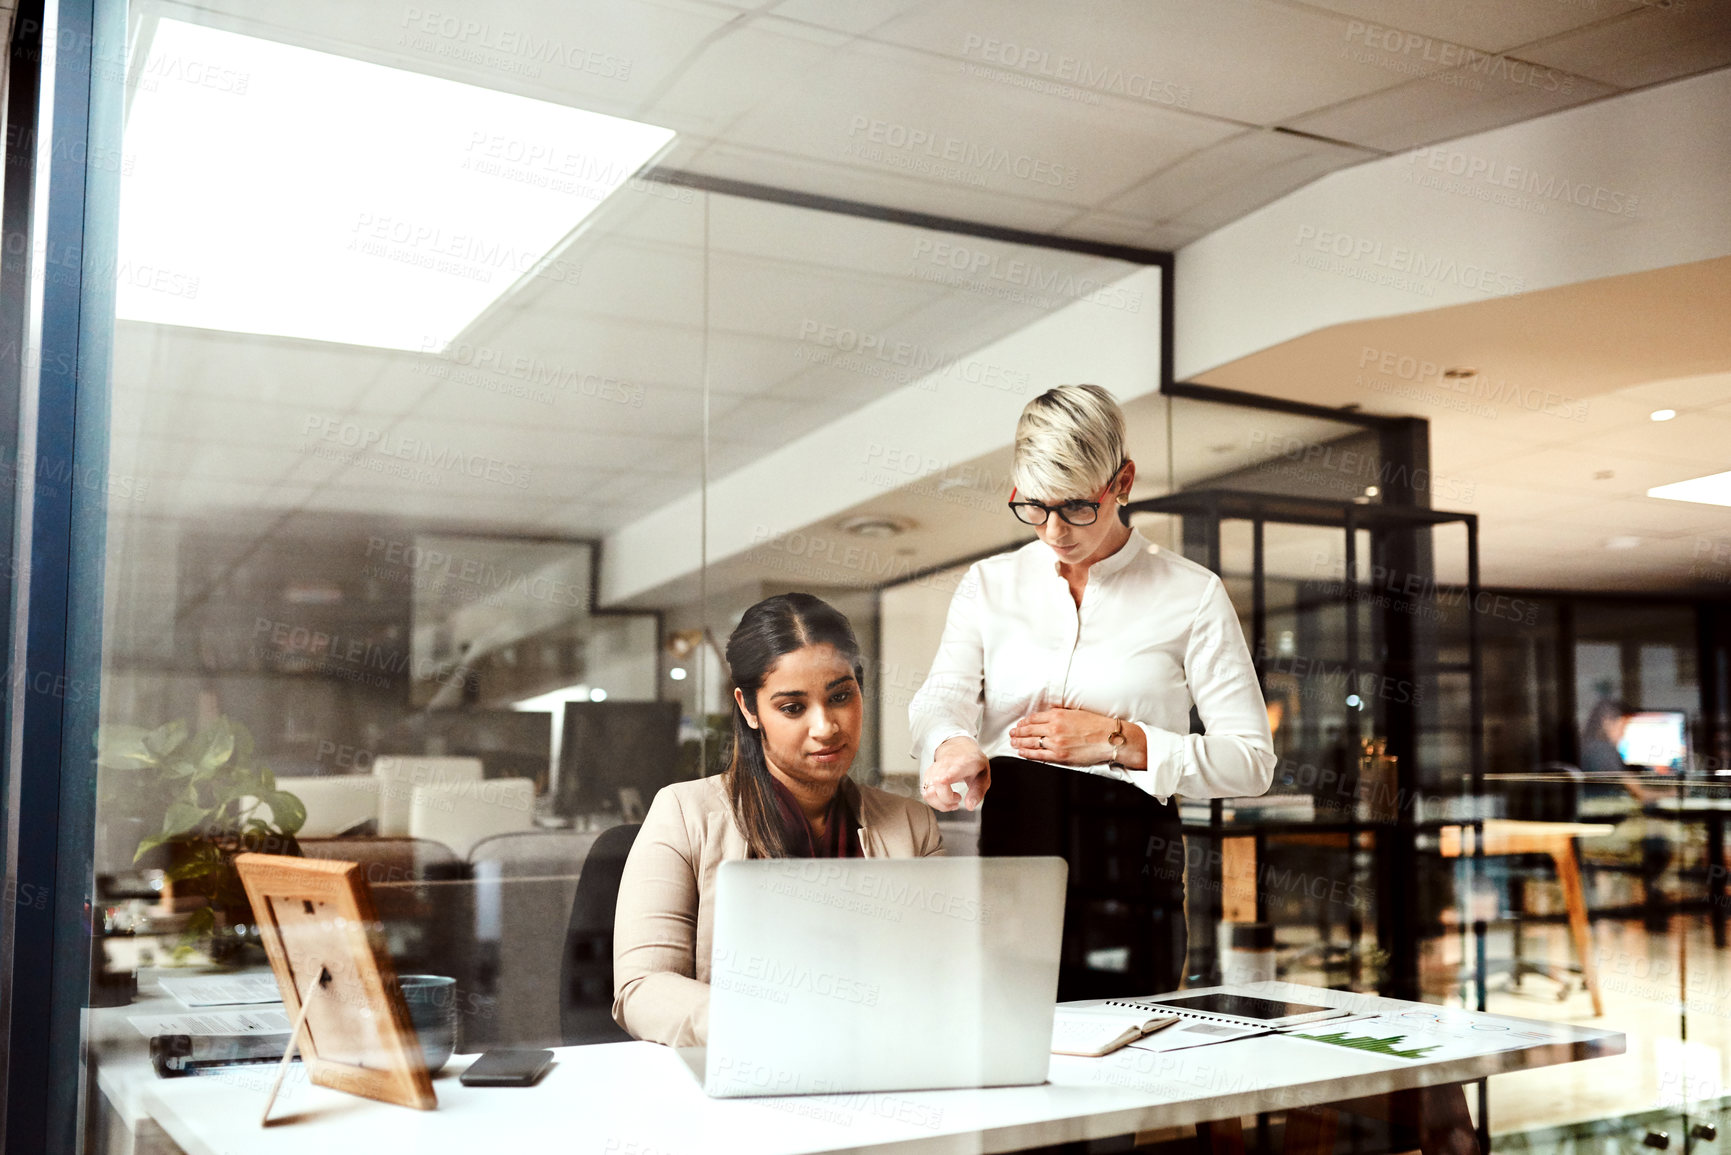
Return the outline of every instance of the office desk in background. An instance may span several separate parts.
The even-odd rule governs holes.
[[[1438,1061],[1402,1059],[1290,1037],[1267,1036],[1164,1054],[1127,1049],[1098,1060],[1053,1055],[1048,1083],[1029,1087],[710,1100],[677,1052],[649,1043],[624,1043],[557,1049],[557,1063],[534,1089],[467,1088],[455,1076],[471,1059],[456,1057],[435,1082],[440,1107],[427,1113],[381,1104],[301,1083],[291,1087],[275,1108],[281,1121],[261,1130],[257,1120],[264,1093],[252,1075],[154,1080],[136,1088],[138,1104],[156,1127],[189,1155],[366,1155],[399,1150],[425,1155],[482,1155],[505,1148],[605,1155],[710,1155],[721,1151],[769,1155],[817,1152],[989,1152],[1209,1123],[1216,1151],[1232,1149],[1242,1115],[1289,1111],[1289,1153],[1324,1151],[1332,1138],[1332,1103],[1375,1112],[1368,1099],[1424,1097],[1432,1113],[1426,1151],[1463,1150],[1473,1139],[1460,1084],[1495,1074],[1623,1053],[1623,1035],[1554,1023],[1532,1023],[1549,1041],[1485,1055]],[[1243,992],[1379,1013],[1438,1007],[1288,984],[1260,984]]]
[[[1731,794],[1721,779],[1719,792],[1690,796],[1683,787],[1676,796],[1654,799],[1641,805],[1642,816],[1681,822],[1700,822],[1704,824],[1707,840],[1707,885],[1710,920],[1715,948],[1725,948],[1727,910],[1725,836],[1725,820],[1731,816]]]
[[[1643,801],[1625,795],[1582,799],[1579,816],[1589,820],[1616,821],[1635,816],[1681,823],[1702,823],[1706,835],[1707,899],[1715,949],[1725,947],[1727,914],[1731,907],[1727,894],[1728,872],[1725,849],[1725,825],[1731,814],[1731,778],[1716,776],[1708,777],[1668,778],[1651,775],[1589,777],[1588,783],[1627,788],[1626,783],[1634,784],[1652,795]]]

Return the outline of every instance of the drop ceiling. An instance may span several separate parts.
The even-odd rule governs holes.
[[[137,5],[135,30],[164,14],[667,126],[678,134],[667,168],[1063,236],[1172,250],[1337,168],[1731,63],[1731,2],[1702,0],[1679,12],[1626,1],[1529,5],[1257,0],[1120,4],[788,0],[759,4],[631,0],[585,5],[580,29],[555,0],[449,4],[433,9],[353,3]],[[566,255],[583,270],[576,282],[526,281],[441,357],[123,322],[116,345],[113,475],[131,482],[138,512],[254,509],[278,518],[380,514],[458,530],[599,536],[724,474],[908,383],[896,366],[838,359],[823,334],[842,331],[957,359],[1063,305],[934,260],[920,229],[638,183],[593,214]],[[949,239],[995,261],[1020,260],[1072,278],[1106,285],[1135,270],[1121,261],[965,238]],[[483,476],[390,458],[379,446],[414,446],[420,459],[484,458]],[[494,366],[528,364],[555,388],[464,360],[466,349]]]

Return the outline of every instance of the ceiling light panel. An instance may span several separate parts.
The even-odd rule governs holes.
[[[1731,471],[1727,471],[1647,489],[1647,496],[1666,499],[1724,506],[1731,506]]]
[[[123,164],[117,313],[122,319],[409,350],[437,350],[527,276],[567,283],[581,280],[581,269],[555,251],[576,226],[674,138],[667,129],[166,18],[158,22],[145,60],[136,67]]]

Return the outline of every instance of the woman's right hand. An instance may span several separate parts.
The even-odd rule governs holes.
[[[933,808],[940,811],[953,811],[963,806],[972,811],[978,807],[990,785],[990,770],[988,762],[976,740],[965,736],[958,736],[945,740],[936,750],[933,762],[922,777],[922,798]],[[953,788],[958,783],[966,787],[965,795],[957,793]]]

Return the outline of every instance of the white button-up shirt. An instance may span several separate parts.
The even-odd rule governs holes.
[[[1051,551],[1041,541],[973,564],[951,601],[942,640],[926,680],[909,705],[915,755],[924,771],[940,743],[954,736],[976,737],[986,757],[1015,756],[1007,731],[1021,717],[1044,708],[1067,707],[1128,719],[1146,733],[1148,760],[1145,770],[1114,769],[1107,763],[1073,768],[1127,781],[1164,802],[1174,793],[1193,798],[1256,796],[1268,790],[1276,763],[1266,709],[1238,619],[1220,578],[1205,567],[1156,546],[1134,530],[1122,549],[1092,566],[1078,607]],[[1189,714],[1194,703],[1207,734],[1190,734]]]

